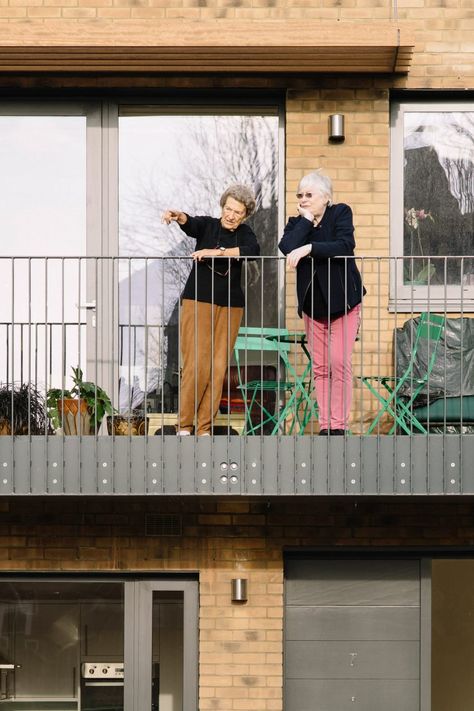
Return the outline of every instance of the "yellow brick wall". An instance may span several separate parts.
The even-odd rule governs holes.
[[[287,181],[286,206],[288,215],[295,214],[295,193],[300,176],[316,168],[322,168],[333,180],[335,202],[347,202],[353,209],[356,232],[357,254],[366,257],[387,257],[389,253],[389,94],[385,78],[324,78],[325,86],[314,90],[288,91],[286,115],[286,169]],[[368,294],[364,300],[361,340],[356,346],[353,363],[355,376],[365,373],[390,372],[392,357],[392,336],[395,318],[388,311],[388,262],[375,260],[364,262],[363,275]],[[367,423],[372,421],[377,405],[356,379],[351,427],[353,432],[363,431]],[[327,137],[328,116],[335,112],[344,114],[346,141],[341,144],[330,144]],[[288,272],[289,287],[287,296],[289,328],[302,329],[302,322],[296,315],[294,272]]]
[[[199,573],[199,711],[283,711],[283,554],[285,548],[308,547],[329,549],[371,547],[399,550],[402,545],[430,549],[441,546],[473,546],[473,504],[463,498],[440,499],[378,498],[358,499],[355,506],[354,497],[275,497],[271,499],[204,497],[29,497],[9,498],[0,498],[0,572],[4,575],[17,572],[75,573],[100,572],[120,574],[125,571],[154,573],[194,571]],[[182,536],[148,537],[144,534],[146,513],[178,514],[182,520]],[[230,581],[232,577],[248,578],[248,602],[242,606],[230,602]]]

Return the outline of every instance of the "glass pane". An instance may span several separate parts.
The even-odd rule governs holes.
[[[183,711],[183,609],[184,597],[182,592],[167,592],[153,591],[152,623],[152,711]]]
[[[153,398],[169,412],[175,411],[177,398],[178,345],[178,301],[190,269],[190,261],[176,258],[190,255],[195,245],[176,225],[171,228],[161,224],[161,216],[165,209],[174,207],[194,215],[220,216],[219,198],[229,183],[242,182],[254,188],[257,198],[257,211],[249,221],[259,240],[262,255],[276,255],[278,236],[278,116],[265,115],[124,115],[119,118],[120,212],[119,248],[121,257],[144,257],[149,259],[120,260],[120,352],[121,406],[124,410],[141,405],[147,391],[153,410]],[[273,326],[277,324],[277,299],[271,299],[269,306],[262,307],[262,279],[267,291],[277,292],[277,266],[274,260],[268,260],[264,267],[256,262],[250,264],[243,278],[247,294],[244,320],[247,325]]]
[[[474,631],[472,623],[474,616],[474,560],[434,560],[432,567],[432,711],[465,711],[472,708],[474,696],[474,679],[472,672],[474,661]]]
[[[86,254],[86,116],[10,116],[0,115],[0,193],[2,197],[2,208],[0,212],[0,233],[2,237],[2,258],[0,262],[0,281],[3,295],[0,304],[0,382],[33,381],[38,388],[48,379],[48,384],[61,387],[63,369],[69,374],[71,366],[78,365],[79,346],[85,355],[83,314],[78,307],[79,288],[85,301],[85,264],[72,259],[43,259],[54,256],[81,256]],[[8,256],[25,257],[13,261]]]
[[[443,259],[428,260],[426,256],[441,257],[447,255],[471,254],[474,237],[474,113],[457,111],[447,112],[405,112],[404,117],[404,255],[414,255],[417,259],[404,261],[404,284],[427,284],[474,285],[474,260],[451,260],[446,268]]]
[[[123,711],[123,583],[31,582],[0,583],[0,666],[0,701],[3,709],[14,711],[67,711],[71,710],[92,711],[102,708],[112,711]],[[116,676],[110,684],[110,676],[114,671]],[[98,676],[101,683],[93,682]]]

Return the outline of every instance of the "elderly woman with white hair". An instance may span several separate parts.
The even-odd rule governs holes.
[[[220,199],[221,217],[199,216],[193,217],[181,211],[167,209],[162,218],[165,224],[176,222],[185,233],[196,240],[196,250],[191,254],[194,263],[182,294],[180,324],[180,339],[182,362],[178,435],[190,435],[194,429],[197,435],[209,435],[219,406],[225,376],[243,315],[244,297],[241,285],[242,257],[257,257],[261,251],[254,232],[244,221],[255,211],[255,198],[253,192],[245,185],[235,184],[226,189]]]
[[[297,286],[298,314],[304,318],[308,347],[312,360],[316,399],[318,404],[320,435],[343,435],[347,433],[352,395],[352,354],[360,320],[360,305],[365,292],[359,272],[353,258],[355,246],[352,209],[344,203],[332,204],[332,184],[330,178],[317,171],[303,177],[296,192],[298,217],[290,217],[278,247],[287,257],[287,265],[297,270]]]

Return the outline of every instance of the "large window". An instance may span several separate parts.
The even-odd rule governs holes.
[[[474,106],[465,104],[402,103],[394,105],[392,113],[392,159],[391,256],[401,258],[393,261],[391,299],[400,308],[425,308],[428,302],[435,307],[447,304],[448,308],[467,310],[474,306],[474,169]]]
[[[179,300],[191,266],[190,256],[196,243],[175,225],[169,227],[161,223],[162,212],[170,208],[182,210],[191,215],[220,215],[219,198],[231,183],[243,183],[255,190],[257,209],[249,221],[259,240],[262,255],[276,256],[279,233],[279,115],[276,107],[168,106],[128,106],[119,107],[119,255],[119,280],[120,408],[125,411],[141,406],[147,392],[147,403],[153,408],[156,401],[168,411],[176,409],[178,393],[177,375],[179,368],[178,342]],[[247,263],[243,273],[244,289],[247,294],[244,324],[251,326],[275,326],[278,320],[277,299],[270,300],[263,309],[262,288],[267,293],[277,293],[279,287],[278,266],[275,260]]]

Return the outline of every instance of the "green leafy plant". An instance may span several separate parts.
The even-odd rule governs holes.
[[[110,398],[104,390],[91,381],[84,381],[83,376],[83,371],[78,367],[76,368],[72,367],[73,375],[72,379],[74,384],[70,390],[65,390],[58,388],[52,388],[47,391],[47,397],[46,401],[47,409],[47,413],[55,429],[58,429],[62,424],[62,418],[59,408],[59,403],[66,399],[79,399],[86,403],[91,419],[91,428],[93,432],[98,431],[103,418],[106,413],[110,415],[114,412]]]

